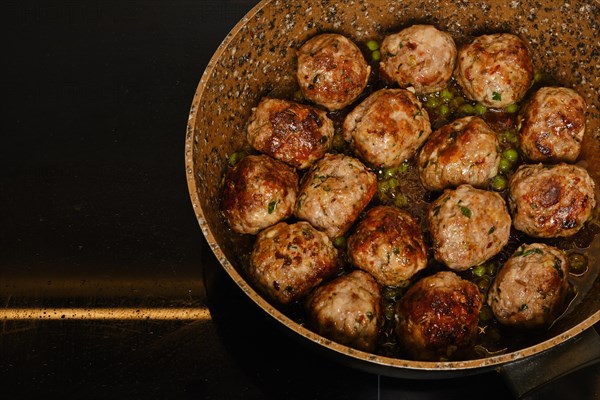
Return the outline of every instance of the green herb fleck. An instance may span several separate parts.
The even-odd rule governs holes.
[[[459,207],[461,212],[465,217],[470,218],[471,218],[472,214],[471,210],[468,208],[464,206],[457,206]]]
[[[524,257],[534,254],[538,254],[542,255],[544,254],[542,250],[538,248],[534,248],[523,252],[521,255]]]
[[[527,304],[523,304],[519,307],[518,311],[521,312],[522,312],[528,309],[528,305]]]
[[[501,101],[502,99],[501,94],[497,92],[493,92],[492,95],[492,99],[496,101]]]
[[[271,214],[273,213],[276,207],[277,203],[278,202],[274,200],[270,202],[269,201],[268,208],[268,213]]]
[[[488,235],[492,234],[496,229],[495,225],[494,227],[493,225],[488,231]]]

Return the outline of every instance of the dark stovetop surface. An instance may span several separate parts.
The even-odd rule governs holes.
[[[274,325],[242,295],[207,252],[188,197],[183,158],[186,122],[191,101],[204,67],[229,30],[258,1],[152,1],[131,0],[120,2],[79,2],[11,1],[2,6],[5,25],[4,85],[3,154],[0,160],[0,298],[3,304],[0,339],[0,383],[4,393],[16,393],[20,399],[56,394],[65,398],[324,399],[401,399],[508,398],[509,390],[499,374],[491,372],[472,377],[438,381],[392,379],[351,369],[312,352]],[[600,369],[592,366],[561,380],[533,398],[600,398]],[[85,318],[96,309],[113,312],[113,319]],[[189,312],[192,319],[169,319],[169,311]],[[156,309],[165,311],[167,318],[147,313]]]

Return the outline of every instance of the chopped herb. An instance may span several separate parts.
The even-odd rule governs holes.
[[[542,255],[544,254],[542,250],[538,248],[534,248],[523,252],[522,255],[524,257],[534,254],[538,254]]]
[[[494,227],[493,225],[488,231],[488,235],[492,234],[496,229],[495,225]]]
[[[464,206],[459,206],[461,212],[465,217],[470,218],[471,218],[472,214],[471,210],[468,208]]]
[[[555,256],[554,264],[553,266],[556,271],[561,279],[564,277],[564,273],[562,269],[562,260],[559,258]]]
[[[522,312],[528,309],[528,305],[527,304],[523,304],[519,307],[518,311],[521,312]]]
[[[276,207],[277,203],[278,202],[274,200],[270,202],[269,201],[268,208],[268,213],[271,214],[273,213]]]
[[[492,95],[492,99],[496,101],[501,101],[502,99],[501,94],[497,92],[493,92]]]
[[[438,215],[441,208],[441,205],[438,205],[433,208],[433,212],[434,216],[437,216]]]
[[[367,311],[365,315],[366,315],[369,320],[372,320],[374,317],[373,313],[371,311]]]

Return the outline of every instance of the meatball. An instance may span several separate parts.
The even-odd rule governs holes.
[[[355,101],[367,85],[371,69],[365,60],[360,50],[351,40],[339,34],[328,33],[313,37],[302,45],[298,52],[297,79],[301,90],[305,98],[330,110],[338,110],[343,108]]]
[[[336,342],[369,352],[375,349],[383,323],[380,287],[372,276],[363,271],[355,270],[315,289],[308,298],[306,303],[308,320],[309,325],[315,332]]]
[[[301,221],[293,224],[281,222],[260,232],[257,236],[250,259],[248,270],[248,275],[255,286],[271,299],[281,304],[288,304],[302,298],[325,279],[338,271],[337,251],[328,237],[323,233],[315,229],[307,222]]]
[[[453,39],[450,34],[441,31],[430,25],[414,25],[397,33],[385,37],[381,46],[381,54],[380,71],[383,76],[389,80],[394,81],[401,87],[413,86],[417,94],[428,94],[444,89],[447,85],[452,75],[456,62],[457,50]]]
[[[448,189],[437,199],[430,206],[428,213],[428,225],[432,240],[435,259],[444,263],[451,269],[457,271],[462,271],[484,262],[498,253],[507,244],[510,235],[511,219],[503,198],[497,193],[474,188],[469,185],[462,185],[454,190]]]
[[[509,204],[513,217],[513,223],[515,228],[533,237],[547,238],[571,236],[581,229],[590,216],[596,204],[595,195],[595,183],[584,168],[574,165],[561,163],[556,165],[521,165],[509,180]]]
[[[487,301],[494,315],[500,323],[507,325],[530,328],[547,326],[562,312],[569,286],[568,280],[569,266],[568,259],[563,252],[556,248],[540,243],[520,246],[501,268],[490,288]]]
[[[238,233],[253,234],[292,215],[298,189],[298,176],[295,170],[286,164],[265,155],[250,155],[242,159],[226,174],[223,191],[223,208],[224,214],[231,228]]]
[[[314,227],[325,232],[329,237],[334,238],[344,235],[347,230],[370,201],[377,189],[377,182],[376,175],[357,159],[343,154],[327,154],[324,158],[318,161],[302,178],[294,209],[294,215],[299,219],[309,221]]]
[[[421,150],[417,160],[420,179],[425,188],[432,191],[438,191],[448,187],[453,187],[463,184],[469,184],[476,187],[483,187],[487,184],[489,179],[497,175],[500,161],[500,156],[498,151],[499,143],[496,135],[482,118],[470,116],[458,119],[436,130],[429,138]]]
[[[426,267],[428,255],[419,223],[413,216],[406,212],[391,206],[378,206],[369,210],[357,226],[355,232],[348,238],[348,255],[353,264],[359,268],[372,274],[381,285],[398,286],[408,280],[416,273]]]
[[[561,161],[574,162],[579,155],[585,130],[585,109],[586,105],[582,97],[572,89],[560,87],[545,87],[538,90],[523,109],[520,115],[521,121],[521,127],[520,131],[521,139],[520,148],[528,160],[541,162],[550,161],[554,162]]]
[[[394,167],[399,165],[407,159],[411,158],[425,141],[431,132],[431,128],[427,112],[414,94],[407,90],[401,89],[382,89],[373,93],[348,114],[343,125],[343,132],[344,138],[359,157],[366,162],[377,167]]]
[[[465,95],[469,98],[480,102],[487,107],[500,108],[513,104],[522,98],[530,87],[533,79],[533,64],[527,47],[523,41],[515,35],[503,33],[479,36],[459,50],[456,72],[456,80],[462,88]]]
[[[257,107],[253,109],[247,129],[247,138],[252,147],[259,151],[299,169],[303,169],[308,167],[327,152],[331,146],[334,133],[333,123],[324,111],[311,106],[300,104],[295,102],[267,97],[262,99]]]
[[[463,358],[470,350],[478,337],[478,318],[482,303],[482,297],[476,285],[461,278],[453,272],[443,271],[417,281],[396,304],[397,322],[395,330],[400,344],[409,354],[413,359],[434,361],[452,358]]]

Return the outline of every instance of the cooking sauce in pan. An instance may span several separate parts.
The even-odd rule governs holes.
[[[583,267],[571,271],[569,278],[571,288],[563,316],[575,308],[586,292],[590,289],[600,270],[597,260],[600,256],[600,245],[593,237],[600,232],[597,206],[592,219],[574,236],[566,238],[546,239],[532,238],[512,228],[509,242],[501,252],[480,266],[473,267],[458,274],[475,283],[485,297],[496,273],[512,253],[523,243],[541,242],[563,249],[572,261],[582,262]],[[432,131],[457,118],[468,115],[480,115],[498,135],[502,150],[518,149],[517,107],[501,110],[489,110],[479,104],[465,99],[456,83],[452,80],[447,90],[419,97],[430,117]],[[398,167],[373,169],[377,173],[379,190],[368,207],[381,204],[392,205],[407,210],[421,221],[422,228],[426,230],[426,216],[428,205],[442,193],[429,192],[421,185],[414,159],[410,160]],[[504,327],[495,320],[491,311],[485,303],[480,314],[480,332],[478,341],[470,357],[474,359],[516,350],[539,342],[546,337],[547,329],[529,330]],[[401,358],[405,357],[397,343],[394,332],[394,304],[403,294],[411,283],[426,275],[430,275],[446,268],[431,257],[429,265],[402,287],[383,287],[385,324],[376,353],[385,356]],[[342,137],[342,124],[347,113],[370,94],[384,86],[377,75],[376,62],[372,62],[372,77],[366,89],[356,102],[343,110],[328,113],[335,126],[335,134],[332,152],[353,154]],[[239,249],[236,261],[242,275],[248,262],[255,236],[230,233]],[[504,181],[491,181],[488,189],[498,192],[506,201],[508,179],[523,161],[518,153],[518,161],[514,161],[503,171]],[[304,102],[297,87],[277,87],[264,95]],[[303,304],[298,303],[281,308],[282,312],[301,324],[305,324]],[[536,77],[528,96],[541,86],[562,86],[556,79],[536,73]],[[594,165],[591,161],[600,158],[597,147],[584,149],[577,163],[583,166]],[[230,156],[230,167],[246,154],[256,153],[249,146]],[[345,250],[345,240],[341,238],[335,243],[340,250]],[[346,272],[353,268],[345,258]],[[600,198],[596,181],[596,199]],[[362,49],[368,54],[367,46]],[[527,97],[518,104],[526,101]]]

